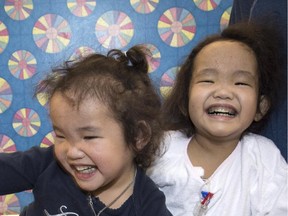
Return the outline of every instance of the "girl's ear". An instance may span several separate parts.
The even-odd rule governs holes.
[[[270,103],[266,96],[262,95],[260,98],[259,107],[259,109],[256,114],[254,118],[254,119],[256,122],[261,120],[263,117],[264,116],[265,116],[268,111],[270,107]]]
[[[151,134],[152,132],[150,127],[144,120],[140,120],[142,121],[139,121],[137,126],[138,130],[138,132],[136,142],[136,146],[138,150],[142,150],[145,146],[150,140],[151,138]]]

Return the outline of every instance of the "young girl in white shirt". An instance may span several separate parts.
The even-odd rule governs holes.
[[[277,47],[274,38],[275,34],[269,28],[251,23],[247,24],[242,23],[230,26],[218,35],[210,36],[193,49],[178,73],[175,84],[163,106],[164,125],[167,131],[166,142],[166,152],[154,165],[149,171],[149,175],[166,195],[167,205],[174,216],[198,216],[202,215],[213,216],[235,216],[264,215],[283,216],[287,215],[287,164],[277,148],[271,140],[256,134],[267,120],[276,101],[279,92],[280,78],[278,67]]]

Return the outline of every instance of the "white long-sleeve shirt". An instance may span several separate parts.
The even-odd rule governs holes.
[[[287,179],[288,167],[286,162],[275,145],[272,141],[262,136],[254,134],[245,135],[238,144],[234,151],[230,155],[217,169],[211,177],[206,181],[201,178],[204,170],[200,167],[194,167],[191,163],[188,157],[187,150],[190,139],[180,132],[169,132],[166,137],[165,144],[167,149],[165,154],[157,160],[154,166],[148,170],[148,174],[165,194],[167,206],[174,216],[183,216],[202,215],[195,212],[202,198],[201,191],[210,192],[214,194],[208,205],[206,216],[260,216],[264,215],[279,216],[287,216],[288,195],[287,194]]]

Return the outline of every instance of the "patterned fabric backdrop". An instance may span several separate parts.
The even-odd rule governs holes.
[[[125,51],[130,47],[136,44],[144,44],[152,51],[152,56],[149,62],[149,69],[150,75],[162,96],[166,94],[173,83],[177,70],[192,47],[208,34],[217,32],[227,26],[231,12],[232,0],[0,0],[0,7],[0,151],[11,152],[25,150],[35,145],[46,147],[53,143],[53,134],[47,112],[46,102],[38,96],[33,97],[33,87],[51,68],[60,64],[65,60],[70,59],[96,51],[106,53],[109,48],[119,48]],[[33,200],[33,196],[31,190],[19,193],[4,196],[0,196],[0,214],[18,214],[21,208]]]

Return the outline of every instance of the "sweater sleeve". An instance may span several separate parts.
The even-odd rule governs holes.
[[[0,153],[0,195],[15,193],[31,189],[33,189],[36,183],[38,178],[41,174],[49,165],[54,159],[53,152],[53,147],[45,148],[33,147],[26,151],[20,151],[12,153]]]
[[[151,215],[171,216],[173,216],[172,215],[166,206],[165,201],[165,197],[162,191],[154,191],[154,192],[150,194],[144,199],[143,206],[142,216]]]
[[[144,216],[151,215],[168,216],[172,216],[172,215],[166,206],[166,199],[164,193],[158,189],[158,188],[152,180],[146,175],[145,175],[144,171],[138,168],[138,169],[134,191],[133,201],[135,206],[136,214],[138,216]]]

